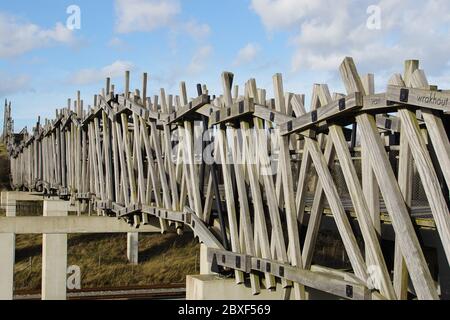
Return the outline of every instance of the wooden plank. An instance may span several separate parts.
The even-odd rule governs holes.
[[[353,165],[350,153],[341,127],[334,125],[329,127],[330,135],[333,140],[337,155],[340,161],[341,168],[354,206],[358,221],[365,244],[366,250],[369,254],[371,258],[369,260],[373,265],[371,269],[370,279],[372,280],[374,286],[379,289],[383,295],[390,299],[395,299],[396,296],[390,278],[389,274],[378,239],[377,234],[370,216],[370,211],[365,199],[356,171]]]
[[[297,186],[296,201],[297,218],[300,223],[303,223],[305,204],[306,199],[308,178],[310,173],[312,161],[307,147],[303,145],[303,151]],[[297,116],[301,116],[306,113],[303,100],[298,96],[294,96],[293,101],[294,107]],[[313,110],[317,110],[320,106],[320,102],[318,98],[317,86],[314,86],[313,92],[312,105]],[[325,138],[325,137],[321,134],[318,138],[318,140],[321,147]],[[311,182],[313,190],[316,187],[317,181],[314,176]],[[308,134],[304,135],[313,138]]]
[[[386,96],[386,100],[407,105],[419,107],[447,112],[450,112],[450,93],[431,90],[412,88],[389,85],[387,89]]]
[[[363,133],[362,137],[366,140],[366,144],[372,146],[370,154],[372,165],[378,181],[379,186],[387,208],[390,214],[395,232],[399,242],[400,247],[405,259],[412,280],[419,298],[424,299],[438,299],[437,293],[422,251],[409,216],[407,209],[391,168],[383,146],[377,134],[373,119],[366,115],[362,115],[357,118]]]
[[[339,277],[327,275],[320,273],[294,267],[279,262],[269,261],[262,259],[251,257],[251,261],[252,269],[260,271],[265,271],[269,270],[275,275],[303,285],[309,287],[335,295],[346,299],[363,300],[369,299],[368,289],[362,284],[357,284],[352,281],[347,281]]]
[[[276,125],[280,125],[288,122],[294,119],[293,117],[287,115],[272,109],[260,104],[255,104],[254,108],[255,108],[254,112],[253,113],[254,116],[259,118],[268,122],[270,122]]]
[[[361,159],[362,181],[362,185],[365,199],[367,203],[371,218],[375,229],[380,238],[381,232],[380,207],[379,202],[380,204],[379,192],[376,179],[374,175],[373,171],[371,167],[369,158],[367,154],[367,150],[371,146],[361,145]],[[368,74],[362,81],[364,89],[365,97],[369,95],[374,95],[375,91],[374,74]],[[368,263],[370,258],[369,258],[366,253],[367,258],[366,259]],[[384,126],[388,125],[386,119]],[[377,121],[379,118],[377,116]]]
[[[140,130],[140,126],[139,117],[134,113],[132,117],[133,118],[134,136],[133,141],[134,139],[134,156],[137,160],[138,184],[138,189],[139,201],[136,203],[145,203],[145,191],[144,170],[144,166],[142,156],[142,148]]]
[[[371,146],[369,154],[371,161],[372,167],[376,176],[380,190],[391,218],[392,222],[401,250],[403,254],[415,288],[420,299],[438,299],[437,292],[425,259],[411,221],[399,187],[385,151],[384,146],[377,131],[374,118],[366,114],[362,114],[355,117],[360,128],[361,137],[365,144]],[[362,84],[357,72],[353,59],[346,57],[340,68],[342,78],[348,92],[361,91]]]
[[[404,201],[408,208],[412,208],[412,195],[414,167],[411,151],[404,130],[400,129],[400,144],[399,159],[398,180],[399,186],[403,196]],[[393,282],[396,293],[399,300],[406,300],[408,295],[408,285],[409,279],[408,272],[401,250],[400,246],[398,241],[395,241],[394,256],[394,269]],[[401,86],[406,86],[401,76],[399,75],[391,78],[389,83]],[[413,72],[412,65],[419,65],[413,62],[410,64],[405,64],[405,78],[410,78],[407,72]]]
[[[165,158],[167,163],[166,168],[168,175],[170,188],[171,192],[172,202],[172,210],[180,210],[179,203],[179,196],[177,183],[175,174],[175,170],[174,165],[172,161],[172,153],[171,134],[170,125],[163,125],[163,143],[165,147]],[[161,97],[161,102],[162,112],[169,113],[170,109],[167,105],[166,100],[165,93],[162,88],[160,93]],[[182,226],[176,225],[180,228]]]
[[[250,273],[251,269],[251,260],[249,255],[233,253],[225,250],[219,249],[208,248],[207,253],[207,259],[208,263],[212,264],[213,269],[215,264],[218,265],[247,273]]]
[[[293,183],[289,146],[289,136],[280,136],[279,139],[280,150],[279,157],[279,162],[281,170],[281,174],[284,200],[285,205],[287,226],[289,245],[289,253],[291,264],[299,268],[303,267],[300,244],[299,233],[297,222],[297,216],[295,208],[295,202],[293,192],[294,188]],[[275,97],[275,102],[279,110],[285,103],[283,94],[284,92],[281,74],[276,74],[273,78]],[[294,292],[297,299],[305,300],[305,289],[297,283],[294,283]]]
[[[224,109],[218,110],[212,113],[209,120],[209,127],[219,124],[224,123],[235,122],[239,122],[242,118],[246,118],[252,115],[255,109],[253,99],[245,99],[237,103],[232,104]]]
[[[227,142],[225,130],[219,126],[216,137],[218,140],[218,144],[221,162],[225,193],[230,234],[232,250],[236,253],[240,253],[239,231],[236,214],[236,206],[232,190],[233,190],[230,170],[229,163],[230,163],[229,158]],[[222,77],[222,84],[224,95],[231,95],[230,90],[232,83],[232,81],[229,74],[223,72]],[[244,282],[244,276],[242,272],[235,271],[236,283],[240,284]],[[230,101],[232,97],[229,97],[228,101]]]
[[[430,140],[436,153],[439,162],[448,187],[450,184],[450,144],[440,113],[427,109],[422,109],[422,116],[431,139]],[[413,75],[411,85],[418,88],[429,87],[428,82],[422,70],[417,69]]]
[[[130,142],[128,123],[128,118],[125,113],[120,114],[122,123],[122,128],[123,132],[122,134],[123,140],[124,150],[126,157],[126,168],[128,172],[129,185],[130,191],[130,204],[133,204],[137,202],[136,179],[134,169],[134,162],[133,160]]]
[[[194,133],[192,125],[189,121],[184,121],[183,125],[184,129],[183,131],[184,137],[183,135],[184,141],[183,139],[184,148],[183,152],[187,170],[187,190],[190,195],[192,209],[202,218],[201,216],[203,212],[201,199],[199,189],[199,181],[198,177],[197,168],[195,162],[193,134]],[[182,103],[187,103],[186,87],[184,81],[180,85],[180,95],[182,98]]]
[[[260,174],[262,177],[266,198],[266,203],[268,208],[272,229],[272,243],[276,253],[276,259],[281,262],[288,262],[288,258],[286,249],[286,245],[284,241],[283,231],[279,209],[279,205],[276,196],[276,191],[273,179],[271,173],[272,172],[271,165],[267,152],[268,148],[267,143],[267,137],[263,135],[262,124],[256,119],[254,119],[254,126],[256,129],[256,143],[257,149],[251,151],[257,153],[260,167]],[[289,283],[284,283],[282,287],[287,287]]]
[[[110,125],[109,120],[104,112],[102,113],[103,127],[103,152],[105,167],[105,173],[106,191],[108,199],[114,200],[113,192],[112,170],[112,156],[110,142]]]
[[[151,148],[150,137],[147,126],[144,119],[140,118],[141,128],[141,138],[143,139],[146,152],[148,168],[147,180],[149,184],[151,181],[151,192],[153,192],[155,202],[158,207],[162,207],[161,199],[159,189],[160,191],[159,185],[158,178],[154,164],[153,154]],[[146,192],[150,193],[150,189],[148,187]],[[147,194],[147,200],[149,197]]]
[[[123,195],[124,203],[127,207],[130,204],[129,185],[128,173],[126,160],[125,155],[124,144],[123,142],[121,126],[123,126],[123,122],[122,124],[116,122],[116,132],[118,151],[120,163],[121,170],[120,171],[121,179],[121,183]]]
[[[448,261],[450,261],[450,219],[449,210],[447,206],[446,199],[442,193],[437,175],[435,170],[425,142],[421,134],[418,122],[415,113],[405,109],[400,109],[399,113],[402,123],[402,127],[405,133],[422,182],[436,225]]]
[[[291,121],[280,126],[280,135],[286,135],[305,130],[316,124],[333,118],[341,115],[349,111],[357,109],[362,107],[363,103],[362,94],[358,93],[355,93],[336,101],[334,101],[329,104],[295,119]]]
[[[181,210],[184,204],[180,204],[180,199],[177,181],[176,171],[176,167],[174,162],[172,146],[172,135],[171,126],[163,124],[163,141],[165,145],[166,155],[165,157],[166,161],[166,171],[168,172],[169,182],[170,187],[172,195],[172,210]],[[180,235],[183,233],[183,223],[176,222],[177,233]],[[169,96],[169,106],[165,109],[168,111],[172,110],[173,108],[171,96]],[[179,161],[176,158],[175,161]]]
[[[172,204],[170,196],[170,192],[163,160],[162,157],[161,147],[161,143],[158,138],[156,124],[153,120],[150,123],[150,137],[152,138],[157,164],[159,175],[159,180],[161,184],[163,197],[162,199],[165,208],[168,209],[172,207]],[[168,227],[164,224],[164,228]]]
[[[381,289],[381,293],[389,299],[395,299],[395,294],[394,289],[390,280],[390,276],[383,255],[373,223],[368,205],[365,197],[355,168],[353,164],[352,159],[347,142],[346,142],[342,127],[335,125],[329,125],[329,135],[333,142],[337,156],[338,156],[341,169],[356,213],[363,238],[365,243],[366,249],[370,257],[369,261],[373,264],[370,273],[371,286]],[[319,90],[319,97],[322,103],[328,103],[332,100],[325,86],[321,86]]]
[[[242,251],[253,256],[255,252],[255,245],[253,237],[253,230],[251,220],[246,186],[244,176],[244,172],[243,157],[238,134],[234,128],[229,128],[230,135],[229,138],[232,143],[231,145],[236,183],[239,198],[240,218],[240,230],[241,234],[240,239],[245,244]],[[260,293],[260,288],[259,277],[254,273],[250,275],[252,293],[255,295]]]
[[[97,173],[99,176],[99,183],[100,195],[102,200],[106,200],[105,186],[104,175],[103,164],[102,153],[100,137],[100,130],[99,121],[96,117],[94,120],[95,142],[96,151],[97,165]],[[72,169],[71,172],[73,172]]]
[[[343,207],[337,190],[327,166],[327,163],[325,158],[320,150],[317,142],[310,139],[307,142],[313,162],[332,212],[344,245],[355,274],[363,281],[367,281],[367,276],[366,267],[349,222]]]
[[[262,205],[262,200],[255,172],[254,163],[254,158],[249,150],[249,144],[253,145],[252,137],[249,134],[249,123],[241,118],[240,125],[242,136],[242,142],[243,146],[241,151],[239,137],[235,128],[230,128],[233,134],[233,158],[239,196],[241,204],[240,206],[241,210],[240,214],[241,220],[241,230],[245,239],[246,245],[246,253],[255,256],[257,252],[253,235],[260,240],[259,247],[264,249],[263,256],[270,256],[268,237]],[[255,212],[255,227],[252,231],[252,226],[250,216],[250,212],[247,197],[246,185],[244,177],[247,172],[251,191],[254,196],[253,201]],[[260,292],[259,277],[254,274],[250,274],[251,278],[253,291]],[[265,275],[267,287],[275,287],[274,279],[267,272]],[[223,88],[231,87],[231,83],[233,78],[233,74],[227,73],[226,78],[228,82]],[[247,89],[245,100],[252,104],[255,98],[251,98]],[[226,104],[230,102],[230,92],[224,95]]]
[[[116,119],[114,119],[111,124],[112,140],[112,155],[113,159],[114,175],[114,189],[115,201],[119,203],[122,203],[122,199],[120,189],[120,171],[119,167],[120,165],[120,161],[118,151],[118,143],[116,124],[117,126]]]
[[[174,124],[172,123],[180,122],[191,119],[200,119],[198,114],[196,112],[197,110],[205,105],[210,103],[210,98],[207,94],[203,94],[186,104],[185,103],[184,107],[179,108],[177,111],[170,114],[167,120],[169,124]]]
[[[246,166],[249,184],[252,197],[253,207],[254,211],[255,237],[256,246],[255,250],[256,256],[260,256],[266,259],[273,259],[270,248],[267,225],[264,211],[263,200],[258,175],[256,168],[257,161],[256,157],[254,136],[249,124],[241,123],[241,128],[243,136],[243,152],[246,157]],[[276,287],[276,283],[272,274],[265,272],[266,288],[272,289]],[[258,97],[256,95],[256,83],[253,78],[250,82],[248,95],[257,101]]]

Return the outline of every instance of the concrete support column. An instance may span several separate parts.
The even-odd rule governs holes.
[[[225,279],[215,275],[188,275],[186,279],[186,300],[280,300],[282,296],[281,286],[277,285],[277,291],[272,291],[262,288],[260,295],[253,295],[249,282],[242,285],[236,285],[235,279]]]
[[[6,215],[12,217],[16,216],[17,197],[17,193],[15,192],[7,192],[6,195],[6,201],[5,205]]]
[[[211,273],[211,269],[207,260],[207,247],[205,244],[201,243],[200,246],[200,273],[201,275],[205,275],[214,274],[212,271]]]
[[[13,300],[14,282],[14,274],[15,252],[15,234],[0,234],[0,300]],[[15,217],[15,204],[14,206],[14,210],[7,210],[7,217]],[[3,197],[6,198],[8,193],[2,192],[2,204],[4,204]]]
[[[66,300],[66,289],[67,267],[67,234],[43,234],[42,272],[42,300]],[[62,201],[45,200],[43,207],[43,216],[68,216],[68,202]]]
[[[139,250],[139,233],[127,233],[127,255],[128,261],[132,264],[137,265],[139,261],[139,256],[138,252]]]
[[[0,206],[3,210],[4,208],[5,210],[6,204],[7,191],[2,191],[1,194],[0,201],[1,201]]]

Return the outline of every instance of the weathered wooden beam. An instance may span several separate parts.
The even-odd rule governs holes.
[[[185,106],[178,109],[177,111],[170,114],[167,119],[168,123],[171,124],[184,121],[185,120],[198,120],[200,119],[199,115],[196,111],[205,105],[210,103],[210,99],[209,95],[203,94],[201,95],[185,105]]]
[[[386,95],[386,99],[393,102],[407,105],[442,111],[446,112],[450,112],[450,93],[433,90],[420,89],[389,85],[387,89]]]
[[[322,107],[317,110],[315,110],[286,123],[280,125],[280,135],[287,135],[301,131],[303,131],[319,123],[342,115],[352,110],[362,108],[363,104],[363,98],[362,93],[356,92],[344,98],[334,101],[329,104]]]
[[[209,122],[209,127],[212,127],[214,125],[225,123],[239,122],[243,119],[247,118],[253,114],[255,109],[253,99],[245,99],[241,101],[225,108],[214,112],[211,114]]]

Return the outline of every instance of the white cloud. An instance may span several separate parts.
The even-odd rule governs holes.
[[[206,38],[210,35],[211,31],[211,30],[208,24],[203,24],[199,23],[195,20],[191,20],[181,26],[181,31],[185,31],[188,35],[197,40],[202,40]]]
[[[93,68],[83,69],[79,71],[72,76],[68,80],[71,84],[84,85],[102,81],[108,77],[112,78],[124,75],[125,71],[129,70],[130,71],[134,69],[134,66],[132,62],[118,60],[111,64],[99,69]]]
[[[255,59],[260,50],[260,46],[258,44],[252,43],[248,43],[248,44],[239,50],[235,59],[233,63],[234,66],[238,66],[242,64],[248,63]]]
[[[187,72],[192,74],[196,74],[202,72],[206,67],[207,61],[211,54],[212,54],[213,50],[212,46],[208,45],[204,45],[206,46],[201,46],[194,54],[190,63],[187,69]]]
[[[35,24],[23,21],[11,15],[3,13],[0,13],[0,58],[11,58],[25,53],[34,49],[49,46],[57,43],[70,44],[74,42],[75,38],[71,30],[67,29],[63,24],[57,23],[53,29],[45,29]]]
[[[185,20],[180,17],[182,10],[180,0],[115,0],[116,22],[116,32],[122,34],[137,32],[149,32],[166,27],[171,33],[171,47],[176,48],[177,37],[181,35],[185,35],[197,41],[203,41],[208,38],[211,33],[211,29],[208,24],[199,22],[195,19]],[[114,37],[112,41],[117,42]]]
[[[257,14],[261,16],[263,22],[266,28],[270,30],[282,29],[294,26],[310,13],[320,9],[324,1],[317,0],[313,1],[309,0],[252,0],[251,7]]]
[[[108,46],[111,47],[121,47],[125,45],[125,42],[121,39],[117,37],[113,37],[108,43]]]
[[[439,74],[449,69],[450,36],[449,31],[450,13],[450,1],[446,0],[423,1],[415,0],[381,0],[377,3],[370,0],[359,1],[353,0],[332,1],[328,0],[252,0],[251,9],[259,15],[268,32],[286,31],[291,35],[289,45],[293,48],[292,59],[292,70],[337,71],[340,62],[346,56],[353,56],[358,64],[364,71],[380,73],[401,72],[403,60],[415,58],[421,60],[428,74]],[[366,27],[368,17],[367,8],[375,4],[381,8],[381,30],[371,30]]]
[[[0,95],[4,96],[9,95],[20,92],[26,91],[30,89],[30,77],[27,75],[22,75],[12,76],[6,73],[0,72],[0,77],[3,81],[0,81]]]
[[[116,31],[119,33],[127,33],[139,31],[152,31],[161,27],[169,26],[176,16],[180,13],[181,9],[180,4],[178,0],[115,0],[115,8],[117,17],[116,26]]]

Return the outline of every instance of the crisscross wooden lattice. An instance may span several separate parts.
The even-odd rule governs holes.
[[[147,98],[147,75],[144,74],[142,91],[130,92],[128,71],[125,78],[125,94],[117,94],[109,80],[100,95],[95,96],[93,106],[85,109],[79,93],[72,110],[70,99],[67,108],[56,111],[56,119],[37,124],[32,133],[13,134],[10,106],[6,105],[3,137],[8,143],[13,187],[58,195],[79,203],[81,211],[87,210],[124,219],[135,226],[158,223],[162,232],[174,227],[180,234],[187,225],[208,248],[208,260],[214,271],[233,270],[237,285],[249,280],[254,294],[258,294],[263,286],[270,289],[279,289],[283,298],[306,299],[305,287],[310,287],[349,299],[407,299],[409,277],[416,296],[421,299],[439,299],[439,291],[427,262],[416,228],[433,228],[438,235],[448,263],[450,259],[450,219],[449,210],[450,160],[449,127],[450,93],[429,84],[417,61],[406,61],[404,75],[394,75],[389,81],[386,92],[375,94],[373,74],[360,78],[352,58],[346,58],[339,69],[347,94],[331,94],[326,84],[314,84],[310,111],[306,112],[304,95],[285,92],[281,74],[273,76],[274,99],[267,99],[265,90],[258,87],[254,78],[247,81],[242,89],[233,85],[233,73],[222,73],[223,93],[219,96],[211,95],[205,85],[197,85],[197,97],[189,100],[184,82],[177,96],[167,95],[163,89],[153,98]],[[332,216],[353,270],[345,271],[312,265],[319,231],[324,216]],[[394,263],[388,263],[380,239],[384,225],[391,225],[395,235]],[[417,207],[413,200],[413,179],[420,179],[428,205]],[[363,240],[363,248],[357,243],[355,224]],[[337,167],[341,175],[339,182],[334,172]]]

